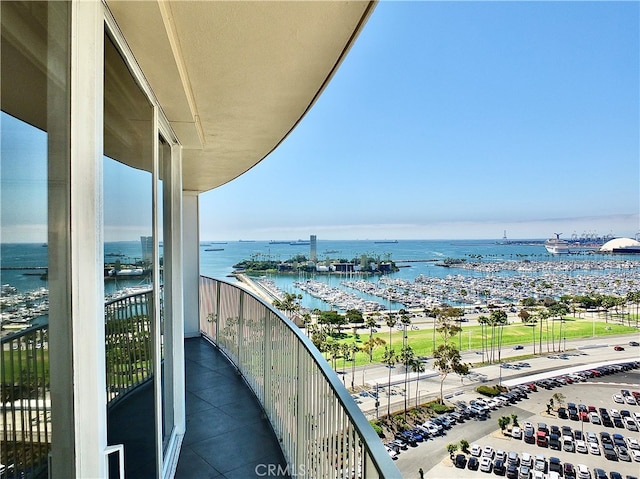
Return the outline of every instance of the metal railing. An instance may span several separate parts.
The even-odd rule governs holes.
[[[107,400],[110,404],[152,377],[153,373],[153,362],[151,321],[153,302],[153,290],[147,290],[105,302],[105,339],[106,361]]]
[[[397,478],[401,475],[378,437],[331,367],[313,344],[292,322],[269,305],[243,289],[225,282],[205,277],[200,277],[200,327],[202,334],[216,345],[234,364],[261,403],[279,441],[292,477],[302,476],[312,478]]]
[[[51,438],[48,351],[47,340],[48,324],[33,326],[2,338],[1,344],[0,377],[1,400],[0,429],[0,462],[6,469],[1,477],[35,477],[47,468],[47,459]]]
[[[7,470],[0,472],[0,479],[11,478],[38,477],[46,471],[51,441],[51,410],[49,380],[48,324],[38,325],[4,336],[1,341],[0,380],[0,462]],[[153,290],[147,290],[105,302],[105,335],[107,392],[108,406],[113,404],[153,376],[153,370],[150,313],[153,303]]]

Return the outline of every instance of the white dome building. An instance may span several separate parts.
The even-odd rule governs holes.
[[[600,249],[601,252],[618,253],[640,253],[640,242],[630,238],[616,238],[605,243]]]

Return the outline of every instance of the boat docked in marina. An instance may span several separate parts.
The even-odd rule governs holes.
[[[569,254],[570,251],[569,246],[569,242],[560,238],[561,233],[554,233],[557,237],[547,239],[544,244],[545,248],[549,253],[554,254]]]

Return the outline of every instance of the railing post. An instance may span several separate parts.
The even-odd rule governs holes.
[[[220,323],[219,325],[220,312],[221,282],[217,281],[215,282],[216,293],[215,318],[215,341],[216,345],[219,345],[219,335]]]
[[[239,300],[238,322],[237,341],[237,352],[236,352],[241,372],[244,372],[246,365],[244,359],[241,355],[241,347],[243,340],[244,312],[244,301],[245,293],[241,289]]]

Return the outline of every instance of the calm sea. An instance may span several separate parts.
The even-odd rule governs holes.
[[[351,259],[363,254],[384,259],[389,258],[397,262],[405,260],[424,260],[419,262],[401,263],[400,272],[394,273],[392,277],[412,281],[419,275],[444,278],[449,275],[486,276],[484,272],[444,268],[432,261],[448,258],[466,259],[470,261],[480,260],[484,262],[509,261],[575,261],[612,260],[611,256],[584,254],[554,256],[547,253],[541,241],[535,244],[521,242],[505,244],[501,241],[465,240],[437,241],[433,240],[401,240],[391,243],[383,243],[367,240],[350,241],[344,240],[319,240],[316,245],[319,261],[327,257]],[[203,275],[232,282],[236,280],[228,276],[233,272],[233,265],[244,259],[254,258],[284,261],[296,255],[310,256],[310,245],[273,244],[268,241],[235,241],[224,242],[202,241],[200,249],[200,270]],[[42,270],[32,269],[11,270],[6,267],[34,268],[47,266],[47,246],[40,244],[1,244],[0,249],[0,282],[16,287],[20,293],[48,286],[45,278],[41,276]],[[105,243],[105,261],[119,259],[124,264],[140,259],[142,249],[139,241]],[[276,275],[271,277],[282,291],[302,293],[293,286],[293,282],[313,277],[307,276]],[[105,282],[106,294],[112,293],[119,288],[137,285],[146,280],[142,279],[121,280]],[[312,278],[336,286],[346,277],[337,275],[316,275]],[[304,294],[303,304],[308,307],[326,309],[322,302]],[[640,260],[637,256],[628,258],[638,269]],[[601,270],[592,274],[602,274]],[[370,281],[378,281],[373,276]],[[513,274],[506,272],[498,274]]]

